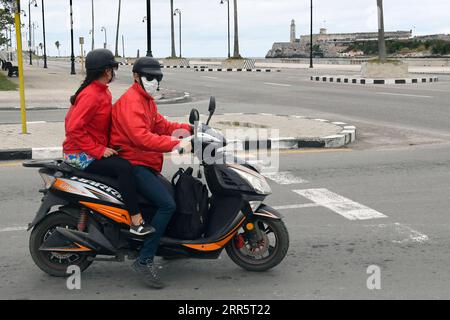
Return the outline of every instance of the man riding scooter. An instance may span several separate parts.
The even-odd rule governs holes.
[[[150,224],[157,231],[146,240],[137,260],[133,264],[132,269],[143,277],[146,284],[153,288],[160,288],[164,286],[159,279],[153,260],[161,238],[176,208],[174,199],[158,178],[162,169],[163,161],[163,154],[176,150],[187,152],[191,147],[191,141],[180,140],[178,136],[189,136],[192,132],[191,125],[167,121],[159,112],[153,97],[156,92],[163,77],[158,60],[148,57],[143,57],[136,61],[133,68],[134,83],[128,90],[113,106],[110,145],[116,147],[120,147],[119,156],[129,161],[134,167],[134,173],[138,189],[141,194],[155,205],[158,209]],[[177,131],[184,131],[175,138],[173,134]]]

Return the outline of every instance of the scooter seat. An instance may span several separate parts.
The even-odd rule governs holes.
[[[118,191],[119,191],[119,184],[117,179],[111,177],[99,175],[91,173],[71,167],[70,169],[71,173],[70,175],[76,177],[90,180],[104,184]],[[166,178],[160,174],[158,174],[158,177],[162,183],[167,189],[174,198],[175,195],[174,187]],[[148,206],[152,206],[151,202],[141,195],[140,194],[138,200],[140,204],[143,204]]]

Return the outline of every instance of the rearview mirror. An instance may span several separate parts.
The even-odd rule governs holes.
[[[193,125],[200,120],[200,118],[199,111],[196,109],[192,109],[190,113],[189,119],[189,123]]]
[[[208,126],[211,119],[213,114],[214,114],[216,107],[216,101],[214,96],[211,96],[208,110],[209,112],[209,116],[206,123]]]
[[[216,101],[214,96],[213,95],[210,99],[209,107],[208,110],[210,114],[213,114],[215,112],[216,106]]]

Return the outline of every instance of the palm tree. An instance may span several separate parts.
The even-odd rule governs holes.
[[[239,52],[239,48],[238,29],[238,15],[237,4],[237,0],[234,0],[234,51],[233,58],[241,58],[241,56]]]
[[[118,57],[119,55],[118,49],[119,35],[120,16],[121,14],[121,0],[119,0],[118,15],[117,25],[116,38],[115,52],[115,56]]]
[[[171,12],[171,49],[171,57],[174,58],[176,57],[175,48],[175,44],[174,23],[174,17],[173,12],[174,14],[173,7],[173,0],[170,0]]]
[[[386,55],[387,57],[386,50],[385,34],[384,25],[384,19],[383,4],[383,0],[377,0],[378,14],[379,34],[378,33],[379,51],[379,58],[382,63],[386,62]]]
[[[60,56],[60,46],[61,46],[59,41],[57,41],[56,40],[55,45],[57,48],[58,52],[58,56]]]

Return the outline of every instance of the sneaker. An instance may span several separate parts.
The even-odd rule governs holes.
[[[130,228],[130,233],[140,236],[143,236],[148,235],[155,232],[155,229],[151,226],[146,226],[143,222],[142,224],[134,226],[133,224]]]
[[[141,264],[138,258],[132,265],[132,269],[138,274],[142,277],[145,284],[152,288],[156,289],[160,289],[164,288],[164,284],[160,281],[159,276],[157,272],[157,268],[153,262],[154,261],[149,261],[145,264]]]

